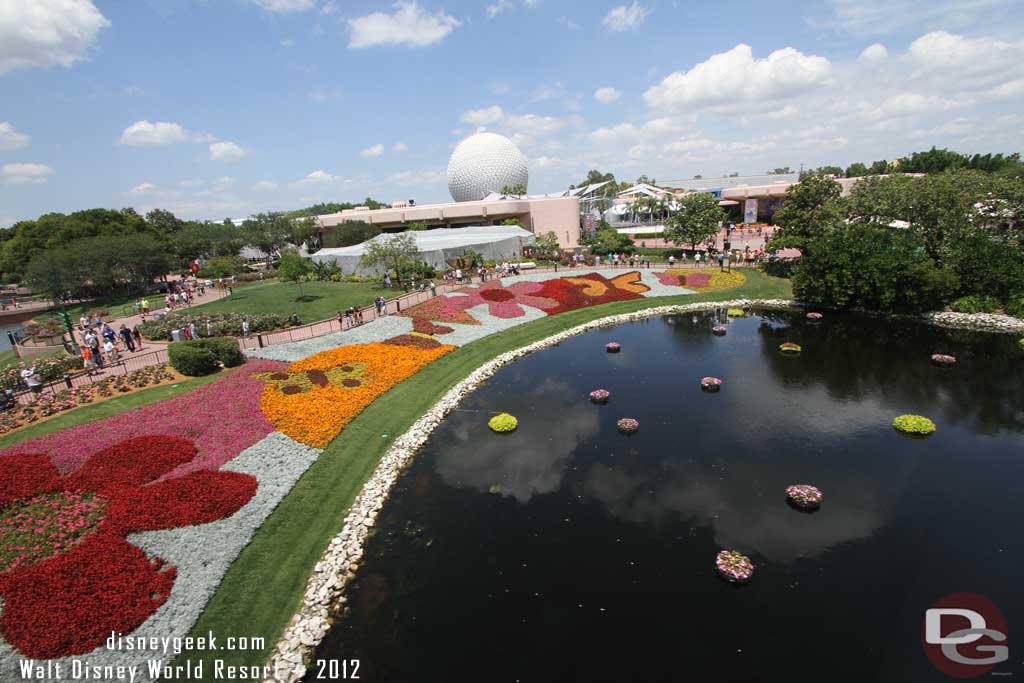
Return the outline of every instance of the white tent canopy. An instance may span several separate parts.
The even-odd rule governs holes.
[[[457,228],[442,228],[424,231],[411,231],[407,233],[413,236],[421,253],[421,259],[437,269],[445,269],[448,261],[463,254],[467,249],[479,253],[487,260],[497,261],[517,259],[521,255],[523,246],[532,245],[535,238],[534,234],[520,227],[511,225],[494,226],[473,226]],[[386,233],[360,244],[346,247],[323,249],[311,255],[314,262],[335,262],[346,273],[368,274],[381,271],[380,267],[364,267],[359,263],[370,241],[390,240],[394,234]]]

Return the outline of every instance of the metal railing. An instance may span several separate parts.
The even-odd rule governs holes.
[[[69,388],[77,388],[89,385],[110,377],[124,376],[136,370],[168,362],[168,355],[166,347],[161,346],[145,352],[132,354],[120,354],[117,363],[106,363],[102,369],[97,368],[90,371],[82,370],[70,373],[64,378],[54,380],[44,383],[39,393],[55,395]],[[14,392],[20,403],[30,403],[34,401],[34,392],[28,389],[22,389]]]

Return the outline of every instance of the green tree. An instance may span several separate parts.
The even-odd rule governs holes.
[[[503,186],[500,191],[500,194],[507,195],[514,195],[518,196],[527,194],[527,186],[521,183],[519,184]]]
[[[618,233],[615,229],[608,228],[598,230],[593,238],[590,242],[592,253],[603,255],[613,252],[626,252],[630,253],[635,250],[632,240],[626,235]]]
[[[725,213],[719,205],[717,199],[709,193],[697,192],[683,196],[679,201],[680,208],[666,223],[664,234],[666,239],[676,244],[690,244],[693,249],[700,243],[713,236],[718,232],[721,222],[725,220]]]
[[[299,291],[299,301],[304,300],[304,294],[302,288],[302,283],[305,279],[312,269],[310,260],[300,255],[297,249],[289,247],[281,250],[281,255],[278,270],[278,274],[279,278],[285,281],[294,282],[298,285]]]
[[[845,177],[850,178],[868,176],[869,171],[866,165],[860,162],[855,162],[849,166],[845,172]]]
[[[868,170],[868,174],[873,175],[882,175],[890,172],[890,163],[886,160],[880,160],[872,163]]]
[[[500,224],[505,225],[516,226],[522,228],[524,227],[520,219],[518,218],[507,218],[502,220]]]
[[[411,222],[406,226],[408,230],[415,231],[426,231],[430,228],[427,222],[421,222]]]
[[[420,259],[421,253],[412,234],[407,232],[397,234],[383,235],[369,242],[359,264],[368,267],[383,267],[386,272],[394,271],[399,279],[405,273],[414,271]]]
[[[768,175],[773,175],[788,174],[793,173],[792,169],[787,166],[785,167],[778,167],[768,171],[767,172]]]
[[[297,246],[300,246],[312,240],[319,234],[319,225],[315,218],[311,217],[294,217],[290,218],[291,224],[291,243]]]
[[[145,221],[157,231],[170,236],[182,229],[185,225],[185,221],[177,218],[172,212],[161,209],[154,209],[146,214]]]
[[[244,221],[242,228],[242,237],[246,244],[258,249],[266,254],[268,264],[272,262],[273,255],[294,238],[294,222],[283,212],[268,212],[254,215]]]
[[[808,253],[811,244],[816,238],[841,226],[844,219],[843,203],[841,199],[841,185],[836,181],[817,175],[810,175],[789,188],[782,206],[773,216],[773,221],[781,227],[768,246],[772,249],[797,248],[804,254]]]
[[[361,221],[346,221],[323,233],[323,247],[341,247],[359,244],[381,234],[381,229],[377,226]]]
[[[543,257],[554,257],[560,254],[561,250],[559,242],[556,233],[552,231],[545,234],[536,236],[534,244],[535,250]]]

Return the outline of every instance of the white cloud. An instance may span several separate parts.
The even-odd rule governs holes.
[[[621,92],[613,87],[600,87],[594,92],[594,96],[597,101],[605,104],[609,104],[617,100],[621,97]]]
[[[486,7],[486,13],[488,18],[491,19],[501,13],[514,9],[515,5],[511,0],[498,0],[497,2]]]
[[[863,50],[859,57],[859,61],[866,64],[876,64],[885,61],[888,57],[888,51],[885,46],[880,43],[874,43]]]
[[[35,163],[9,163],[0,168],[0,177],[2,177],[5,184],[14,185],[42,184],[47,182],[49,176],[54,173],[53,169],[46,165]]]
[[[124,88],[124,94],[129,97],[140,97],[145,95],[145,90],[141,87],[132,85]]]
[[[396,154],[400,154],[404,153],[408,151],[408,146],[402,142],[397,142],[392,147],[392,152]]]
[[[134,195],[142,195],[151,194],[155,192],[157,188],[153,183],[145,182],[130,189],[128,193]]]
[[[133,146],[158,146],[185,142],[188,137],[183,127],[176,123],[164,122],[151,122],[147,120],[141,120],[130,125],[123,131],[118,144]]]
[[[823,19],[811,18],[807,21],[813,26],[830,29],[836,29],[857,35],[871,35],[897,33],[902,30],[918,30],[942,27],[949,28],[961,28],[975,24],[981,21],[998,20],[1001,14],[1012,12],[1015,0],[931,0],[924,2],[917,0],[830,0],[827,4],[831,9],[831,15]]]
[[[524,114],[511,114],[503,110],[500,106],[495,105],[490,107],[474,110],[467,110],[460,115],[460,122],[479,127],[493,125],[495,129],[509,135],[513,142],[520,146],[528,146],[534,143],[534,137],[548,135],[561,129],[568,123],[563,119],[550,116],[542,116],[530,113]]]
[[[674,72],[644,93],[645,102],[654,109],[687,110],[696,107],[739,107],[755,102],[762,107],[764,102],[792,95],[822,85],[830,75],[831,63],[823,57],[806,55],[791,47],[776,50],[763,59],[754,59],[751,46],[740,44],[727,52],[717,54],[687,71]]]
[[[378,143],[362,150],[361,149],[360,155],[364,158],[371,158],[378,157],[384,152],[384,147],[382,143]]]
[[[433,13],[420,7],[415,0],[402,0],[394,5],[395,11],[390,14],[382,12],[376,12],[347,21],[350,34],[349,48],[364,48],[382,45],[403,45],[413,47],[422,47],[440,42],[453,30],[461,25],[461,21],[446,14],[443,9]]]
[[[290,38],[280,40],[280,45],[285,48],[291,48],[294,44],[294,40]]]
[[[602,19],[602,25],[612,31],[619,32],[635,30],[641,25],[649,14],[649,10],[635,0],[630,6],[622,5],[614,8]]]
[[[971,39],[941,31],[935,31],[922,36],[911,43],[906,53],[913,66],[911,78],[928,78],[936,85],[947,86],[953,80],[964,90],[982,90],[1014,78],[1020,78],[1024,73],[1020,56],[1024,47],[1022,43],[1013,44],[989,38]]]
[[[84,59],[95,41],[99,31],[111,25],[91,0],[6,0],[0,3],[0,75],[17,68],[62,66],[69,67],[75,62]]]
[[[234,178],[227,176],[218,177],[211,186],[212,191],[216,193],[222,193],[227,191],[233,186],[235,182]]]
[[[388,181],[395,185],[402,186],[422,185],[438,183],[446,181],[446,172],[442,170],[424,170],[414,171],[408,170],[395,173],[388,176]]]
[[[491,124],[501,120],[504,115],[504,110],[499,106],[495,105],[490,107],[474,110],[468,110],[462,113],[459,118],[460,122],[475,126],[482,126]]]
[[[911,136],[917,138],[943,138],[962,135],[971,131],[975,128],[974,122],[965,118],[958,118],[946,122],[940,125],[925,129],[918,129],[911,132]]]
[[[211,143],[208,148],[210,160],[217,161],[233,162],[239,160],[248,154],[244,149],[235,143],[230,141],[219,142]]]
[[[11,123],[0,121],[0,150],[12,150],[27,146],[31,139],[29,135],[18,132]]]
[[[342,182],[342,178],[329,173],[323,170],[317,170],[308,174],[300,180],[289,183],[289,187],[294,188],[298,188],[310,186],[322,186]]]
[[[315,4],[314,0],[252,0],[259,6],[265,10],[275,13],[281,13],[281,14],[305,11],[315,8]]]
[[[567,17],[559,17],[559,23],[562,23],[568,30],[573,31],[579,30],[581,27],[579,24]]]
[[[266,180],[260,180],[253,185],[251,189],[252,192],[270,192],[278,189],[278,185],[272,181]]]

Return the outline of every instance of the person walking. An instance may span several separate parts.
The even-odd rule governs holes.
[[[243,318],[242,324],[242,328],[243,338],[249,338],[250,334],[250,324],[247,318]]]
[[[33,400],[38,400],[38,397],[42,390],[42,379],[34,364],[27,367],[25,363],[21,363],[21,369],[20,376],[29,389],[36,398]]]
[[[124,323],[119,328],[119,333],[125,346],[129,352],[135,352],[135,344],[131,332]]]
[[[140,330],[138,326],[134,326],[132,330],[132,336],[135,342],[136,346],[138,350],[142,350],[143,346],[142,337]]]

